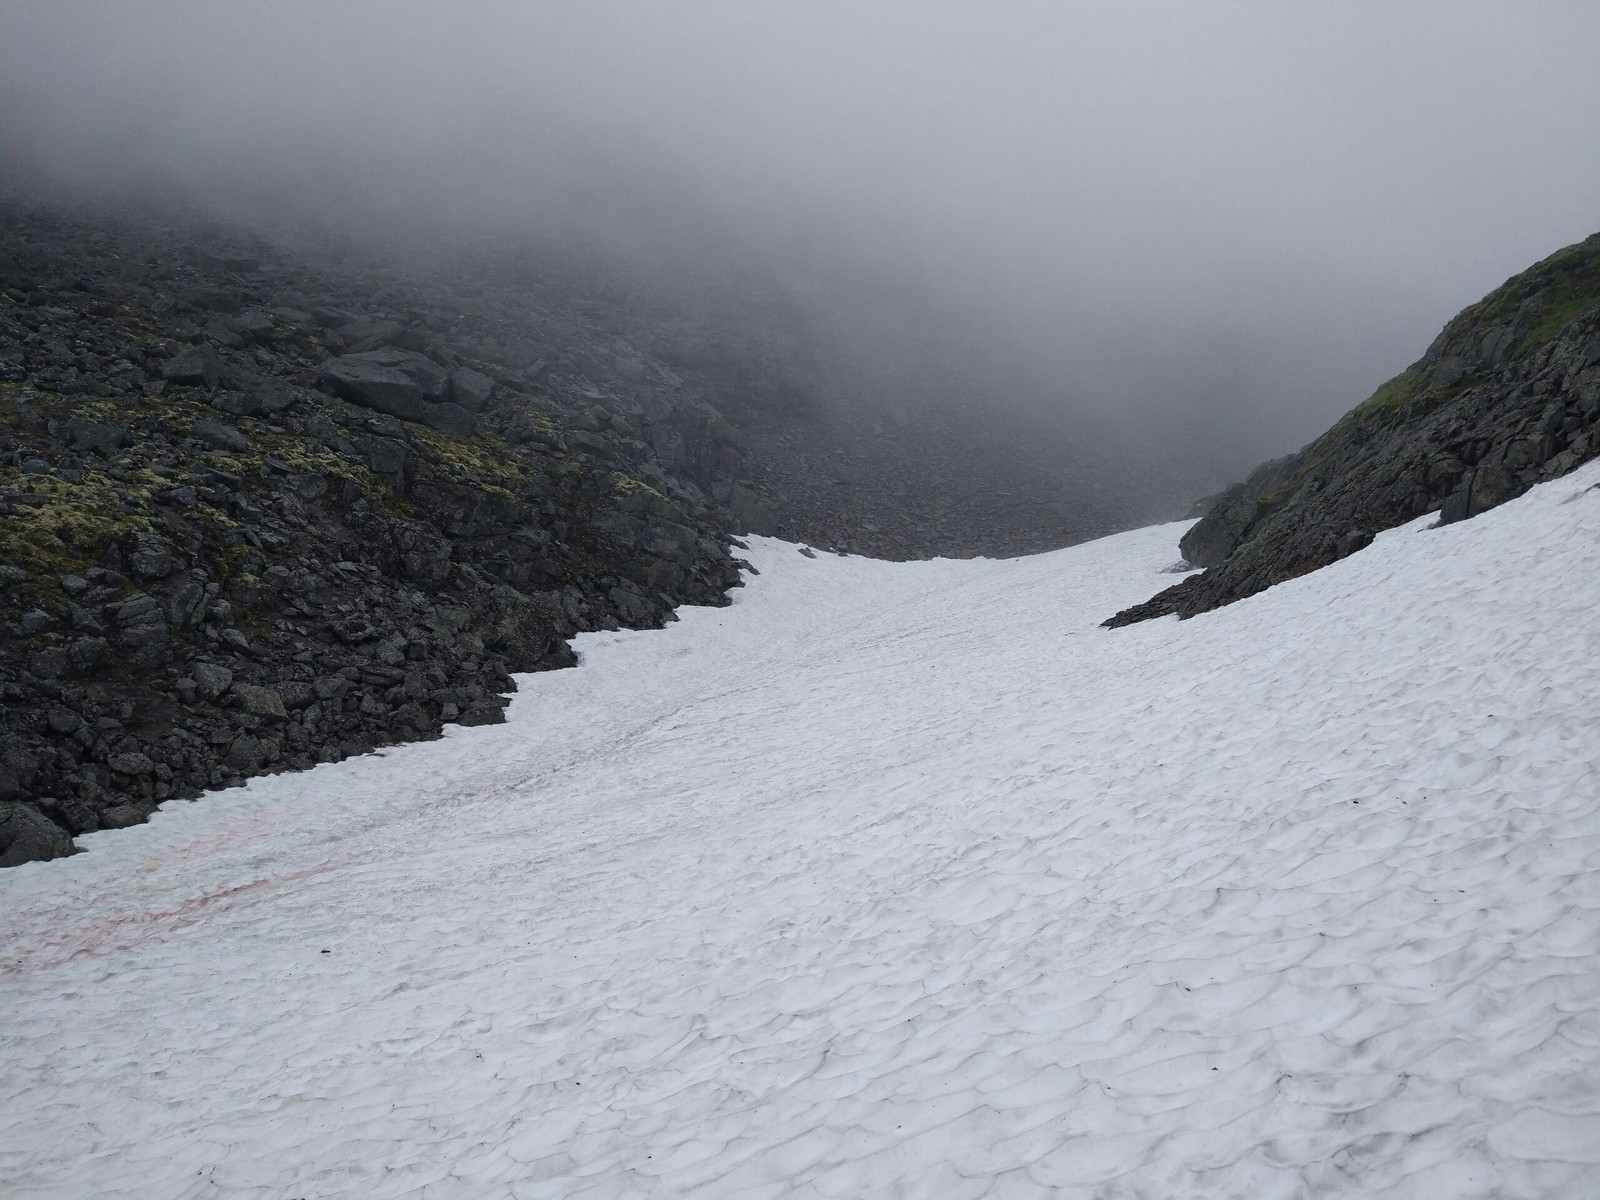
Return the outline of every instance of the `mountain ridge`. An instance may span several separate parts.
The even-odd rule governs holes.
[[[1179,544],[1185,561],[1204,570],[1105,621],[1115,628],[1166,615],[1187,618],[1223,606],[1359,551],[1378,533],[1435,510],[1446,524],[1478,515],[1600,455],[1600,237],[1597,232],[1522,271],[1448,322],[1424,355],[1299,452],[1266,463],[1214,499]]]

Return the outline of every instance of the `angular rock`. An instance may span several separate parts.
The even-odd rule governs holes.
[[[397,371],[413,381],[419,389],[424,399],[434,402],[444,401],[448,398],[450,377],[445,369],[424,354],[395,347],[387,347],[379,350],[347,355],[333,361],[347,364],[364,363],[376,368]]]
[[[147,806],[131,803],[127,803],[106,808],[100,815],[99,821],[103,827],[113,829],[129,828],[144,823],[148,820],[150,810]]]
[[[331,341],[336,342],[338,347],[353,352],[370,351],[389,344],[400,332],[401,326],[396,322],[366,317],[358,317],[338,324]],[[338,320],[338,314],[324,309],[325,324]]]
[[[486,406],[493,393],[495,385],[491,378],[471,368],[458,367],[450,375],[450,399],[469,413],[478,413]]]
[[[163,607],[155,597],[140,593],[114,606],[109,610],[118,627],[116,638],[118,646],[129,654],[134,661],[143,662],[156,660],[165,649],[167,630]]]
[[[124,550],[124,558],[131,574],[141,579],[152,580],[164,579],[174,570],[175,562],[171,545],[165,539],[153,534],[136,533],[131,535]]]
[[[111,755],[107,760],[107,766],[116,774],[130,776],[147,776],[153,774],[155,767],[153,760],[142,752],[126,752]]]
[[[247,684],[235,683],[230,694],[236,698],[240,710],[252,716],[277,720],[286,719],[287,713],[281,697],[276,691],[265,687]]]
[[[73,418],[65,423],[63,430],[67,438],[74,446],[106,455],[133,444],[134,438],[132,433],[121,426],[80,418]]]
[[[192,665],[191,674],[195,681],[198,694],[208,702],[214,702],[229,689],[233,681],[233,673],[228,669],[218,664],[201,661]]]
[[[201,386],[214,389],[220,384],[222,372],[220,361],[215,351],[209,346],[197,346],[185,349],[168,361],[162,368],[163,377],[167,382],[187,386]]]
[[[0,867],[9,867],[32,861],[47,861],[77,853],[71,837],[51,820],[29,804],[13,801],[0,801]]]
[[[277,329],[271,316],[259,310],[251,310],[242,313],[232,319],[227,323],[230,330],[246,343],[267,343],[277,338]]]
[[[192,424],[192,436],[217,449],[237,453],[243,453],[249,451],[249,441],[245,434],[233,425],[202,419],[195,419]]]
[[[323,366],[319,376],[324,385],[336,395],[353,403],[408,420],[423,421],[430,406],[424,399],[422,388],[408,375],[396,368],[378,363],[363,355],[350,355],[332,360]]]
[[[476,431],[477,421],[473,414],[455,403],[443,402],[432,405],[429,409],[423,423],[442,431],[464,437],[472,435]]]

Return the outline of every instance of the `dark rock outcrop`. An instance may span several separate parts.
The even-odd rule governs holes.
[[[535,373],[528,362],[379,277],[354,269],[311,269],[262,245],[230,246],[233,235],[0,204],[0,249],[13,265],[0,301],[0,866],[71,853],[73,834],[140,823],[162,801],[437,734],[443,725],[499,722],[516,673],[572,664],[566,638],[579,630],[662,624],[678,603],[721,604],[740,574],[729,549],[730,514],[713,496],[738,462],[713,411],[695,399],[642,389],[630,403]],[[453,314],[466,307],[441,286],[440,305]]]
[[[1171,614],[1189,618],[1357,553],[1379,532],[1437,510],[1442,524],[1470,518],[1600,455],[1600,233],[1526,270],[1451,321],[1421,358],[1300,453],[1262,466],[1245,482],[1223,493],[1181,541],[1184,558],[1207,569],[1106,621],[1113,627]]]
[[[471,435],[477,424],[473,414],[482,408],[490,389],[485,387],[475,393],[470,383],[462,392],[474,400],[475,407],[471,410],[446,398],[452,394],[451,377],[440,365],[420,353],[391,347],[379,350],[349,354],[333,359],[322,367],[319,378],[333,393],[364,407],[456,434]],[[487,377],[471,371],[477,379],[487,381]]]

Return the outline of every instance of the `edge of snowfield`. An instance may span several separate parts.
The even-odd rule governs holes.
[[[1600,462],[1466,523],[1394,529],[1354,557],[1203,617],[1105,631],[1098,622],[1157,586],[1181,527],[1150,528],[1030,559],[888,564],[751,541],[760,573],[727,609],[693,609],[663,632],[585,636],[580,669],[524,677],[509,722],[165,807],[147,827],[82,839],[88,854],[0,873],[0,1189],[8,1197],[928,1196],[933,1197],[1590,1197],[1600,1192]]]

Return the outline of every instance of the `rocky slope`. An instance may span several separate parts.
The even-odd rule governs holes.
[[[430,279],[429,288],[447,287],[453,277],[470,276],[482,305],[498,291],[539,316],[531,338],[545,354],[569,355],[580,372],[615,393],[631,385],[612,374],[612,361],[649,363],[722,417],[739,454],[731,501],[753,530],[817,546],[889,559],[1014,555],[1053,549],[1182,512],[1196,493],[1219,482],[1205,464],[1177,454],[1160,463],[1145,429],[1132,436],[1063,416],[1054,400],[985,358],[949,321],[892,289],[839,309],[816,297],[800,303],[783,279],[719,259],[711,247],[701,267],[638,272],[594,259],[535,258],[468,243]],[[880,302],[895,319],[874,321]]]
[[[1299,453],[1261,465],[1248,479],[1221,494],[1179,544],[1186,561],[1205,570],[1106,621],[1116,627],[1169,614],[1187,617],[1230,603],[1354,553],[1368,544],[1376,533],[1437,510],[1443,524],[1470,518],[1600,454],[1600,233],[1533,266],[1451,320],[1423,357]]]
[[[0,865],[70,853],[72,834],[141,822],[160,801],[436,733],[443,723],[498,721],[512,673],[570,663],[565,637],[581,629],[659,625],[680,602],[720,604],[739,577],[726,534],[762,515],[738,485],[736,432],[657,363],[615,357],[588,375],[568,355],[522,344],[505,304],[362,267],[319,269],[259,241],[191,224],[68,215],[7,200],[0,213],[0,729]]]
[[[360,233],[281,218],[240,229],[168,207],[43,203],[0,191],[0,818],[0,866],[70,853],[74,834],[140,822],[162,801],[437,733],[444,723],[499,721],[512,674],[571,663],[566,637],[582,629],[660,625],[679,603],[722,603],[739,578],[730,539],[743,530],[887,558],[1012,554],[1058,547],[1134,524],[1194,489],[1191,479],[1151,474],[1049,421],[988,410],[977,392],[1004,393],[1005,381],[951,375],[958,351],[920,361],[906,346],[817,330],[781,285],[692,253],[654,274],[576,247]]]

